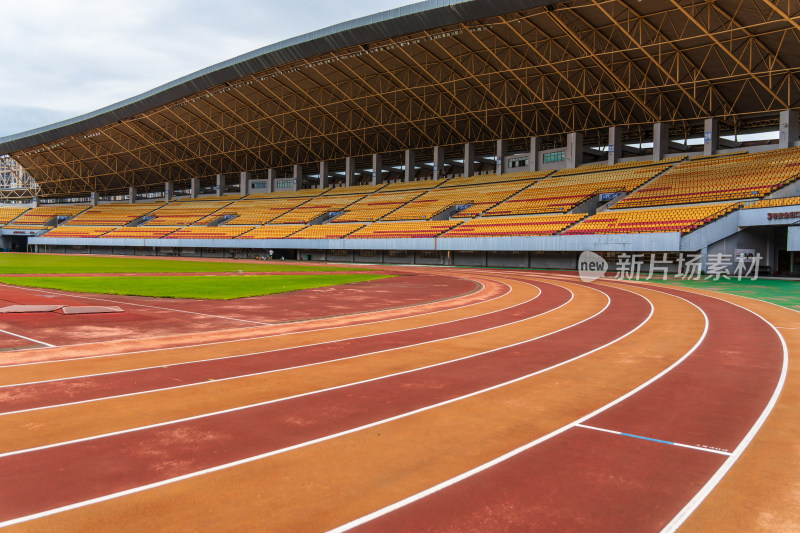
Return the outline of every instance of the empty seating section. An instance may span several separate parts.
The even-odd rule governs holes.
[[[385,184],[380,184],[378,185],[360,185],[348,187],[339,187],[331,189],[326,194],[326,196],[353,195],[356,194],[364,195],[373,193],[385,187]]]
[[[15,226],[24,225],[44,226],[51,225],[50,222],[55,219],[63,219],[73,217],[90,207],[86,205],[53,205],[51,206],[42,206],[33,208],[23,214],[13,222]]]
[[[188,197],[184,197],[178,198],[174,201],[184,202],[191,201],[191,202],[200,201],[225,201],[229,202],[237,200],[242,198],[246,195],[242,194],[225,194],[221,196],[212,195],[214,196],[199,196],[195,198]]]
[[[424,190],[436,188],[448,182],[448,179],[433,180],[421,180],[405,182],[398,182],[386,185],[381,191],[385,193],[415,190]]]
[[[603,172],[645,167],[650,166],[657,166],[672,165],[688,158],[684,155],[679,155],[659,160],[655,162],[650,160],[625,162],[612,165],[605,163],[596,163],[584,165],[572,169],[568,168],[562,169],[553,173],[553,177],[581,174]]]
[[[374,239],[393,238],[430,238],[437,237],[446,231],[451,229],[461,223],[457,221],[413,221],[409,222],[379,222],[371,224],[360,230],[348,236],[349,239],[360,238],[370,238]]]
[[[469,196],[471,205],[465,209],[453,215],[453,218],[471,218],[479,215],[494,207],[532,184],[530,180],[504,183],[500,183],[468,188],[472,192]]]
[[[736,156],[744,155],[749,152],[743,151],[738,151],[736,152],[732,152],[716,154],[708,155],[701,155],[695,156],[690,159],[692,161],[696,161],[722,158]]]
[[[256,228],[253,226],[220,226],[216,227],[196,226],[184,227],[173,233],[169,234],[166,238],[171,239],[233,239],[246,232]]]
[[[217,218],[229,215],[234,217],[226,224],[243,225],[260,225],[268,223],[274,220],[310,200],[307,198],[279,198],[268,200],[261,199],[255,200],[246,199],[237,202],[215,213]]]
[[[46,233],[44,236],[51,238],[96,238],[101,236],[116,229],[119,226],[78,226],[64,225],[53,229]]]
[[[338,223],[349,222],[370,222],[375,221],[394,211],[421,195],[424,191],[413,191],[397,193],[386,193],[382,191],[378,193],[370,195],[359,201],[349,206],[342,215],[332,221]]]
[[[210,196],[197,199],[184,198],[164,204],[150,203],[91,206],[83,205],[46,205],[35,208],[8,206],[0,207],[0,225],[5,229],[50,230],[45,236],[54,238],[211,239],[296,239],[476,237],[675,232],[687,233],[743,206],[740,200],[758,199],[800,178],[800,147],[755,153],[738,153],[688,159],[681,155],[657,162],[639,161],[615,165],[597,164],[556,171],[524,172],[385,184],[241,195]],[[598,194],[624,192],[629,195],[605,211],[592,216],[569,212]],[[745,208],[767,208],[800,205],[800,197],[756,201]],[[321,224],[310,225],[328,213],[342,213]],[[141,219],[146,222],[137,227],[125,227]]]
[[[297,224],[287,224],[279,225],[269,225],[258,227],[239,236],[238,239],[280,239],[285,238],[305,228],[305,225]]]
[[[147,215],[154,218],[144,223],[149,226],[181,226],[193,224],[227,206],[230,202],[229,201],[209,200],[204,201],[189,201],[171,202]]]
[[[277,224],[292,223],[302,223],[307,224],[328,213],[341,211],[350,205],[364,198],[364,195],[343,195],[331,196],[326,195],[314,198],[272,221]]]
[[[425,193],[384,218],[384,220],[425,220],[430,219],[452,207],[468,205],[474,207],[478,212],[482,212],[494,205],[514,194],[532,182],[519,182],[503,183],[480,186],[467,186],[455,188],[438,188]]]
[[[181,228],[177,226],[140,226],[136,227],[127,227],[119,228],[111,232],[102,235],[101,238],[134,239],[157,239],[162,238],[171,233]]]
[[[744,209],[771,208],[791,206],[800,205],[800,197],[787,197],[789,198],[770,199],[766,199],[758,201],[744,207]]]
[[[7,224],[27,211],[28,209],[27,207],[23,208],[11,207],[0,207],[0,225]]]
[[[333,190],[330,188],[323,189],[303,189],[296,191],[282,191],[267,193],[255,193],[247,196],[248,199],[264,199],[287,198],[309,198],[319,196]]]
[[[679,231],[683,233],[687,233],[731,212],[739,207],[739,203],[716,203],[718,204],[634,210],[630,211],[611,210],[591,216],[563,233],[566,235],[607,234],[634,233],[671,232]]]
[[[585,218],[587,214],[558,214],[555,215],[521,216],[515,217],[485,217],[469,220],[442,235],[445,238],[468,237],[530,236],[539,236],[554,235]]]
[[[616,204],[617,209],[675,204],[683,204],[760,198],[787,184],[796,179],[800,173],[800,149],[796,148],[750,154],[733,155],[689,161],[674,168]]]
[[[337,239],[342,238],[364,227],[364,223],[343,223],[339,224],[322,224],[309,226],[288,238],[297,239]]]
[[[456,177],[449,180],[440,187],[444,188],[458,187],[476,185],[484,185],[496,183],[519,181],[527,181],[539,179],[549,175],[552,171],[541,171],[537,172],[519,172],[507,173],[500,175],[493,174],[479,175],[468,177]]]
[[[154,204],[126,205],[102,205],[90,208],[80,214],[66,223],[69,225],[100,226],[123,226],[130,223],[143,216],[163,206],[163,204]]]
[[[508,200],[489,210],[486,214],[491,216],[567,212],[598,194],[620,192],[629,192],[640,186],[668,168],[670,165],[651,165],[593,172],[585,172],[577,174],[565,174],[544,178]]]

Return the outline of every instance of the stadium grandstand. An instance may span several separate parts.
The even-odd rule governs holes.
[[[621,253],[694,253],[761,254],[765,273],[800,274],[800,90],[800,18],[794,2],[762,0],[575,0],[563,2],[543,0],[431,0],[314,32],[234,58],[112,106],[67,121],[0,139],[1,189],[12,187],[9,169],[36,182],[14,182],[15,195],[3,193],[0,218],[3,248],[68,253],[253,257],[270,248],[299,259],[575,269],[580,251],[596,251],[613,262]]]

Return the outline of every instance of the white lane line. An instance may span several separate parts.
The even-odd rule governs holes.
[[[108,396],[86,400],[45,406],[1,413],[0,417],[9,415],[90,403],[111,399],[129,397],[167,390],[180,389],[250,377],[259,376],[317,366],[335,362],[355,359],[368,356],[430,344],[485,332],[526,321],[552,312],[566,305],[575,298],[573,292],[565,288],[571,295],[567,301],[554,308],[535,315],[530,315],[518,320],[479,330],[473,330],[466,334],[460,334],[407,345],[399,346],[361,354],[289,367],[280,368],[266,371],[215,379],[211,382],[205,381],[174,386],[170,386],[131,393]],[[90,375],[86,375],[70,378],[62,378],[21,384],[0,386],[0,389],[80,379],[136,372],[144,370],[186,365],[209,361],[226,361],[239,358],[265,354],[275,354],[285,351],[322,345],[331,344],[331,340],[297,347],[291,347],[274,350],[267,352],[257,352],[213,359],[193,361],[126,370]],[[529,303],[537,299],[541,293],[532,298],[501,311],[506,311]],[[376,336],[382,334],[372,334],[362,337],[355,337],[346,340],[354,340]],[[468,319],[457,319],[452,321],[436,324],[437,326]],[[402,330],[399,332],[410,331],[429,326],[423,326],[409,330]],[[470,319],[485,315],[476,315]]]
[[[281,449],[202,470],[150,484],[141,486],[92,499],[5,521],[0,523],[0,528],[9,526],[49,516],[137,493],[215,472],[258,461],[270,457],[344,436],[414,415],[508,386],[573,362],[607,347],[625,338],[635,332],[650,320],[654,312],[654,308],[651,301],[643,297],[650,305],[650,313],[637,327],[604,345],[570,359],[521,377],[455,398],[368,424]],[[607,295],[608,302],[602,311],[582,321],[562,329],[569,329],[596,316],[604,311],[610,304],[610,299]],[[544,336],[551,335],[558,332],[552,332]]]
[[[501,298],[513,292],[513,288],[507,284],[497,279],[490,278],[509,289],[505,292],[488,300],[483,300],[466,305],[460,306],[407,316],[391,318],[355,324],[350,324],[283,333],[275,333],[232,340],[226,340],[161,348],[153,348],[135,351],[119,352],[82,357],[76,357],[43,361],[37,361],[0,366],[0,370],[20,366],[44,365],[48,364],[87,360],[128,355],[135,355],[144,353],[163,352],[227,344],[244,343],[253,341],[286,336],[301,335],[333,330],[366,326],[407,319],[412,319],[438,313],[447,313],[451,311],[464,309],[481,304],[488,303]],[[95,345],[98,343],[86,343],[66,346],[69,349]],[[416,328],[397,331],[409,331]],[[245,330],[250,328],[239,328]]]
[[[634,395],[667,374],[682,363],[693,354],[706,338],[709,324],[708,317],[702,309],[684,299],[688,303],[697,308],[703,315],[705,322],[704,330],[699,340],[679,359],[663,371],[646,382],[595,411],[577,420],[488,462],[418,493],[331,530],[330,533],[343,533],[404,507],[485,471],[567,431],[609,409]],[[652,304],[648,299],[651,305],[651,317],[654,311]],[[639,327],[644,326],[643,322]],[[639,329],[635,329],[630,334]]]
[[[573,327],[602,313],[610,304],[610,299],[607,300],[606,306],[594,315],[574,325],[517,343],[474,354],[460,358],[398,372],[364,380],[295,395],[237,407],[175,420],[88,437],[32,448],[8,452],[0,453],[0,458],[55,447],[122,434],[175,424],[248,409],[313,395],[398,376],[446,365],[470,359],[537,340]],[[553,309],[506,325],[511,325],[548,314],[570,303],[574,297],[570,290],[572,296],[568,301]],[[208,382],[195,383],[171,388],[184,388],[204,384]],[[294,368],[302,368],[321,365],[325,363],[314,363]],[[118,396],[125,397],[145,394],[146,391]],[[364,354],[343,359],[355,359],[373,354]],[[263,374],[275,373],[286,369],[263,372]],[[42,410],[50,407],[36,408],[27,411]],[[87,400],[79,403],[90,403],[97,400]],[[503,326],[497,326],[489,329],[495,329]]]
[[[226,320],[236,321],[262,325],[269,325],[269,323],[255,321],[221,316],[178,309],[128,302],[120,302],[114,299],[81,296],[70,294],[69,297],[79,298],[83,299],[96,301],[111,302],[123,305],[128,305],[190,314]],[[57,295],[61,294],[52,291],[2,283],[3,285],[17,289],[22,289],[47,294]]]
[[[4,330],[0,330],[0,333],[4,333],[8,335],[23,339],[38,344],[43,345],[47,347],[57,347],[56,345],[50,344],[43,341],[37,340],[21,335]]]
[[[254,352],[218,357],[212,357],[205,359],[199,359],[162,365],[155,365],[144,367],[92,374],[87,374],[75,376],[30,382],[17,383],[6,385],[0,385],[0,390],[8,388],[33,385],[66,381],[74,379],[80,379],[136,372],[144,370],[149,370],[153,369],[187,365],[212,361],[225,361],[258,355],[276,354],[285,351],[303,348],[307,348],[339,342],[367,339],[367,338],[398,333],[403,333],[429,327],[435,327],[450,324],[483,316],[487,316],[496,313],[508,311],[520,306],[525,305],[539,298],[541,294],[541,288],[537,295],[527,300],[509,307],[463,318],[455,319],[448,321],[405,329],[388,332],[370,333],[370,334],[347,338],[334,341],[324,341],[308,344],[288,347],[271,350]],[[487,331],[510,324],[514,324],[520,321],[515,321],[510,323],[481,330],[477,330],[470,333]],[[170,348],[169,350],[179,350],[193,348],[189,346]],[[437,339],[428,342],[451,339],[462,335],[455,336]],[[296,368],[300,368],[312,365],[300,365],[302,366],[292,367],[276,370],[286,370]],[[259,338],[255,338],[244,341],[229,341],[232,342],[248,342]],[[419,345],[417,344],[403,346],[399,346],[395,348],[409,347]],[[568,289],[564,289],[572,295],[570,299],[574,298],[574,294]],[[216,381],[221,381],[234,378],[222,378]],[[12,413],[0,413],[1,416]],[[107,357],[105,356],[92,356],[92,358],[99,357]],[[77,359],[81,361],[89,357]],[[349,357],[341,358],[341,360],[350,358]],[[521,321],[532,317],[526,317]],[[380,353],[386,350],[372,353]],[[537,288],[536,285],[530,284],[532,286]],[[73,358],[66,361],[73,361]],[[166,387],[169,388],[179,388],[177,387]],[[251,374],[257,375],[261,373]]]
[[[716,487],[748,447],[772,411],[784,387],[788,372],[788,347],[783,336],[774,325],[756,312],[718,297],[703,294],[703,296],[725,302],[745,310],[759,318],[773,329],[781,342],[783,353],[782,368],[780,377],[772,396],[759,417],[744,438],[734,450],[730,456],[700,490],[674,518],[664,528],[662,532],[671,533],[677,530],[702,503],[705,499]]]
[[[647,441],[675,446],[699,451],[727,456],[732,454],[726,450],[718,449],[695,445],[691,445],[669,441],[632,434],[614,430],[607,429],[589,425],[581,424],[577,424],[576,427],[627,437]]]

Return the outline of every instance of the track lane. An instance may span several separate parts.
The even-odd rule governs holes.
[[[432,342],[445,337],[453,337],[498,327],[546,312],[567,302],[570,296],[569,292],[554,285],[543,284],[535,289],[528,300],[511,307],[479,316],[404,331],[375,334],[369,337],[342,340],[278,351],[274,350],[228,358],[219,358],[119,372],[5,387],[0,388],[0,414],[11,412],[169,388],[178,385],[185,385],[273,371],[398,348],[414,344]]]
[[[607,310],[596,317],[562,332],[512,348],[507,348],[479,357],[292,400],[270,404],[225,415],[208,417],[179,424],[1,458],[0,467],[11,484],[0,488],[1,500],[10,503],[11,513],[27,514],[161,480],[291,446],[459,397],[551,365],[614,339],[637,325],[648,305],[641,297],[615,288],[603,288],[613,297]],[[44,485],[47,493],[46,500],[41,497]],[[5,512],[3,519],[14,518]]]
[[[523,523],[529,530],[608,529],[658,530],[666,525],[728,458],[716,452],[716,448],[737,446],[762,413],[777,384],[782,364],[782,347],[775,332],[758,317],[742,309],[686,291],[657,287],[660,292],[679,295],[703,309],[709,320],[708,335],[696,351],[668,373],[630,397],[581,423],[588,426],[625,433],[615,434],[576,426],[487,469],[362,525],[359,530],[382,531],[419,530],[454,531],[473,523],[487,529],[507,529]],[[748,396],[759,405],[742,407],[741,396]],[[671,443],[690,444],[699,448],[689,449]],[[623,508],[610,502],[625,502]]]
[[[542,314],[493,330],[341,360],[269,373],[152,392],[141,395],[122,397],[0,416],[0,453],[41,446],[179,420],[310,393],[333,387],[340,387],[401,372],[409,372],[433,365],[445,363],[523,342],[572,326],[576,321],[585,320],[602,310],[608,299],[603,293],[585,287],[565,285],[576,297],[559,307]]]
[[[800,420],[797,415],[800,410],[800,366],[796,364],[800,355],[800,312],[762,301],[708,290],[694,289],[700,293],[740,305],[757,313],[775,326],[784,338],[789,352],[789,362],[785,385],[774,409],[747,449],[714,489],[680,527],[680,531],[694,532],[723,531],[791,531],[800,530],[800,469]]]
[[[337,340],[363,337],[424,327],[436,322],[445,323],[480,314],[486,314],[497,311],[525,302],[531,298],[531,293],[521,289],[529,289],[531,285],[521,282],[510,280],[502,282],[510,287],[509,292],[485,302],[472,303],[452,309],[440,310],[398,318],[376,319],[363,324],[349,325],[332,325],[328,327],[280,333],[271,328],[252,330],[242,340],[198,343],[196,337],[193,344],[170,348],[96,355],[60,360],[0,367],[0,386],[4,387],[13,385],[132,370],[213,359],[265,352],[265,345],[271,350],[277,350],[325,343]]]
[[[147,335],[130,336],[121,340],[111,340],[72,344],[68,346],[45,349],[24,350],[4,355],[0,363],[0,367],[10,365],[118,354],[128,354],[134,351],[149,351],[198,344],[198,337],[206,343],[219,343],[307,331],[364,324],[416,316],[423,313],[455,309],[493,299],[508,289],[505,284],[479,276],[470,275],[458,276],[443,272],[436,275],[443,277],[463,277],[478,288],[450,298],[380,310],[364,311],[332,317],[275,323],[264,326],[244,325],[230,329],[208,329],[198,332],[161,335],[154,335],[150,330]],[[45,303],[52,303],[55,295],[46,295]]]
[[[139,510],[147,508],[159,517],[159,527],[166,529],[230,529],[274,531],[324,530],[360,514],[384,501],[396,501],[400,495],[428,485],[431,479],[442,479],[504,451],[515,442],[525,442],[531,436],[561,425],[559,419],[570,420],[586,412],[588,402],[600,405],[669,365],[679,354],[673,349],[642,357],[642,346],[651,343],[655,333],[664,326],[678,337],[676,344],[690,347],[699,331],[670,330],[670,318],[674,313],[691,314],[692,309],[683,302],[656,293],[656,310],[650,323],[611,346],[566,365],[480,395],[324,442],[244,465],[42,519],[25,525],[62,528],[67,532],[116,526],[132,531],[155,526]],[[587,394],[587,381],[593,391]]]

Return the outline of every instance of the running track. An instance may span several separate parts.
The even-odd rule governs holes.
[[[0,526],[27,531],[182,531],[186,530],[303,531],[560,531],[759,530],[799,528],[800,434],[796,414],[800,401],[800,377],[790,363],[800,350],[800,321],[793,311],[744,298],[645,284],[608,281],[584,284],[572,275],[408,267],[397,283],[430,283],[427,302],[418,298],[390,307],[367,299],[364,313],[342,301],[347,313],[301,310],[298,321],[278,324],[228,324],[198,336],[196,318],[172,313],[173,334],[129,342],[119,337],[32,350],[10,339],[0,363]],[[0,286],[0,297],[13,302],[53,298],[53,294]],[[17,317],[0,328],[36,341],[36,325]]]

